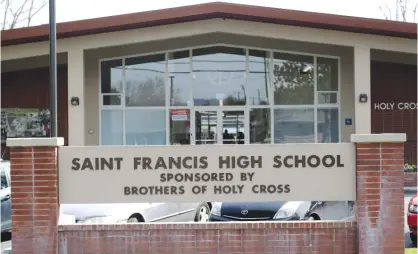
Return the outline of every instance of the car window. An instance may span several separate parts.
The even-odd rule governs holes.
[[[5,172],[3,171],[2,170],[0,174],[1,178],[1,186],[0,188],[3,189],[7,188],[8,186],[8,184]]]

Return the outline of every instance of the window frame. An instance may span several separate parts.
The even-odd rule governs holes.
[[[283,50],[219,43],[207,44],[199,46],[170,49],[159,51],[105,58],[98,59],[98,80],[99,132],[97,136],[99,139],[99,145],[102,145],[101,135],[102,131],[101,118],[102,110],[111,109],[122,109],[122,127],[123,145],[126,145],[126,110],[147,110],[164,109],[166,113],[166,145],[170,145],[170,113],[172,109],[185,109],[189,110],[190,116],[190,133],[194,134],[195,126],[192,115],[196,109],[218,107],[219,109],[226,110],[239,107],[248,115],[252,108],[266,108],[270,109],[270,136],[271,144],[274,144],[274,115],[275,109],[287,109],[314,108],[315,130],[315,135],[314,142],[318,144],[318,109],[325,108],[338,108],[338,139],[341,143],[341,128],[342,130],[341,115],[341,57],[333,55],[317,54],[303,52]],[[268,66],[268,81],[267,92],[269,105],[252,105],[247,98],[245,105],[238,106],[234,105],[226,106],[194,106],[194,92],[195,80],[193,77],[193,50],[219,46],[243,49],[245,52],[246,67],[245,78],[245,89],[250,85],[248,81],[249,65],[249,50],[266,51]],[[273,85],[274,73],[274,53],[281,53],[308,56],[314,57],[314,101],[312,105],[274,105],[274,89]],[[164,54],[165,58],[165,78],[164,82],[165,88],[165,106],[143,107],[128,107],[125,105],[126,81],[126,73],[125,62],[126,58],[154,55],[155,54]],[[189,87],[189,98],[192,105],[180,106],[171,106],[168,60],[169,62],[169,53],[179,52],[180,51],[189,51],[189,68],[191,77]],[[338,66],[338,91],[328,91],[337,94],[337,103],[318,103],[318,97],[319,93],[323,93],[327,91],[318,91],[317,68],[317,58],[336,58]],[[102,82],[101,68],[102,62],[122,59],[122,93],[103,93],[101,88]],[[103,105],[103,95],[121,95],[121,105]],[[245,144],[250,144],[249,133],[246,133],[245,140]],[[249,118],[247,118],[245,124],[246,130],[249,130]]]

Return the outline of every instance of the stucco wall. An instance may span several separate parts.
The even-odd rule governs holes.
[[[85,136],[86,145],[97,145],[99,141],[99,60],[105,58],[148,53],[159,51],[178,49],[209,44],[221,43],[240,46],[300,52],[326,55],[339,56],[341,60],[341,114],[342,112],[341,122],[342,142],[350,142],[350,134],[354,133],[354,125],[348,126],[344,125],[344,118],[350,118],[354,119],[354,102],[353,69],[353,49],[349,47],[342,47],[329,45],[270,39],[255,37],[221,34],[216,33],[207,35],[161,41],[117,47],[107,48],[85,51],[85,91],[87,100],[85,105],[86,109],[86,130]]]
[[[349,141],[350,134],[355,132],[355,124],[365,126],[370,125],[369,121],[355,122],[355,112],[356,100],[354,96],[354,48],[343,43],[348,46],[336,46],[328,44],[311,43],[279,39],[266,39],[270,37],[283,38],[296,38],[300,28],[294,27],[285,33],[281,30],[282,26],[234,21],[228,21],[230,26],[238,29],[228,33],[217,33],[200,34],[209,31],[224,31],[229,29],[221,29],[218,23],[224,21],[214,20],[201,22],[157,27],[150,29],[146,29],[116,33],[110,33],[87,37],[73,38],[61,40],[58,48],[61,52],[65,49],[76,51],[83,50],[78,47],[81,39],[83,47],[96,49],[85,50],[85,64],[84,79],[85,103],[75,110],[85,108],[84,123],[68,120],[68,124],[81,126],[72,129],[70,137],[85,137],[85,145],[95,145],[99,143],[99,115],[98,90],[99,86],[98,73],[99,68],[98,63],[99,59],[105,58],[148,53],[165,50],[171,50],[208,44],[220,43],[277,50],[282,50],[338,56],[341,58],[341,132],[342,142]],[[28,69],[48,66],[47,48],[40,48],[42,43],[33,43],[14,47],[2,47],[2,59],[9,59],[22,57],[23,51],[30,49],[31,55],[45,54],[40,56],[14,60],[2,61],[2,73],[14,70]],[[415,64],[416,53],[410,54],[371,49],[370,60]],[[322,30],[317,30],[318,34],[322,34],[322,40],[312,34],[314,30],[304,29],[304,36],[310,34],[317,39],[316,41],[332,43],[336,42],[336,34]],[[112,39],[112,43],[109,42],[105,45],[117,45],[114,43],[115,37],[126,43],[127,38],[131,38],[132,44],[107,48],[96,48],[104,44],[100,42]],[[375,37],[371,36],[348,33],[338,33],[342,36],[357,38],[356,43],[363,40],[369,39],[373,41]],[[58,62],[63,64],[67,63],[67,53],[59,53]],[[344,123],[344,118],[353,118],[353,125],[347,127]],[[82,83],[79,79],[69,85],[69,89]],[[389,41],[397,39],[380,37],[382,41]],[[67,96],[79,96],[77,89],[75,93]],[[241,33],[254,35],[250,36],[237,35]],[[388,43],[376,45],[376,47],[382,47]],[[171,39],[157,40],[164,38],[170,38],[170,36],[177,39]],[[144,41],[140,43],[133,44],[135,42]],[[404,48],[400,47],[399,52]]]

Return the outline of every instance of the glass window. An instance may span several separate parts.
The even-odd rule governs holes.
[[[126,106],[165,106],[165,54],[157,54],[159,55],[141,56],[142,57],[127,58],[126,61],[125,79],[126,85]]]
[[[170,144],[190,144],[190,113],[188,109],[174,109],[170,110],[170,140],[171,140]]]
[[[182,51],[178,52],[170,52],[168,55],[168,70],[170,93],[170,106],[188,106],[192,105],[191,98],[190,89],[192,81],[190,71],[190,64],[189,51]]]
[[[199,49],[175,51],[106,61],[101,62],[101,127],[100,140],[103,145],[142,145],[191,144],[193,138],[196,144],[215,144],[222,142],[230,143],[230,138],[241,144],[244,140],[252,144],[277,143],[339,142],[339,107],[340,100],[339,81],[339,60],[331,57],[318,57],[286,53],[221,46],[209,46]],[[249,117],[244,127],[242,123],[244,116]],[[226,142],[224,138],[226,131],[229,136]],[[270,100],[274,100],[274,106],[270,104]],[[240,106],[223,108],[221,106]],[[189,131],[194,130],[193,136]]]
[[[314,74],[313,57],[281,53],[274,53],[274,81],[274,101],[275,105],[314,105]]]
[[[123,111],[118,109],[107,109],[101,111],[101,145],[123,145],[123,120],[122,122],[123,116]]]
[[[318,142],[321,143],[338,143],[339,141],[339,111],[336,107],[331,109],[318,109],[317,120]]]
[[[249,104],[254,105],[269,105],[268,95],[269,77],[268,73],[269,67],[269,63],[267,55],[267,52],[263,51],[253,50],[249,50],[249,64],[248,62],[249,70],[247,82],[248,96]]]
[[[221,105],[245,105],[247,97],[245,87],[246,61],[245,50],[243,49],[224,47],[209,47],[211,48],[198,49],[194,50],[192,59],[194,84],[194,105],[198,106]]]
[[[102,104],[105,106],[112,105],[121,105],[121,95],[103,95],[103,100]]]
[[[122,91],[123,75],[123,64],[121,59],[116,59],[118,60],[105,61],[101,62],[101,92],[104,93],[121,93]]]
[[[318,57],[317,60],[317,90],[320,91],[338,91],[338,73],[339,75],[338,66],[338,61],[337,59],[327,58]]]
[[[336,92],[329,93],[319,92],[318,93],[318,103],[321,104],[334,104],[338,102],[338,97]]]
[[[218,136],[218,125],[221,123],[218,123],[218,118],[217,111],[210,111],[200,110],[195,112],[195,129],[196,145],[205,144],[216,144]]]
[[[166,109],[140,109],[138,110],[130,109],[125,111],[126,127],[125,125],[126,141],[126,145],[166,145]]]
[[[270,109],[264,108],[258,108],[254,109],[250,109],[250,143],[253,144],[270,143]]]
[[[274,112],[274,143],[315,143],[315,128],[314,109],[276,109]]]
[[[223,144],[245,144],[245,127],[244,112],[243,110],[237,111],[228,111],[224,110],[226,111],[222,111],[222,136],[221,134]]]
[[[4,171],[1,171],[1,186],[0,188],[3,189],[8,188],[8,183],[6,175]]]

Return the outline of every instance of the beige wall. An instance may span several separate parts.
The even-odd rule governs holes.
[[[316,29],[223,19],[214,19],[148,28],[63,39],[57,40],[57,49],[60,53],[58,61],[64,63],[70,59],[74,60],[69,68],[69,96],[78,96],[85,99],[85,104],[78,107],[69,108],[69,118],[73,118],[69,123],[70,142],[72,138],[76,141],[69,144],[79,144],[94,145],[99,143],[98,63],[99,59],[160,51],[218,43],[222,43],[243,46],[338,56],[341,58],[341,92],[342,114],[341,121],[342,141],[349,141],[350,134],[355,132],[354,126],[360,127],[357,132],[369,133],[370,123],[370,115],[369,104],[360,105],[355,99],[361,91],[369,94],[370,84],[368,68],[368,60],[373,60],[410,63],[416,63],[416,40]],[[44,66],[48,66],[48,42],[43,42],[12,46],[2,47],[2,72],[13,70]],[[359,52],[356,59],[358,64],[354,65],[355,49],[361,48],[366,52],[371,53],[365,56]],[[353,118],[353,126],[346,126],[343,118]],[[73,116],[80,116],[85,121],[76,122]],[[354,76],[359,78],[354,86]],[[354,73],[354,66],[359,73]],[[405,54],[398,52],[410,52]],[[367,119],[362,121],[358,119]]]
[[[291,41],[260,38],[254,37],[215,33],[202,36],[198,36],[147,43],[85,51],[85,92],[86,104],[85,120],[86,128],[85,139],[86,145],[97,145],[99,142],[99,96],[99,60],[103,58],[110,58],[129,55],[144,54],[158,51],[178,49],[183,48],[218,43],[269,49],[291,51],[334,56],[340,57],[341,69],[341,114],[341,134],[342,142],[350,142],[350,134],[354,133],[354,124],[347,127],[344,123],[344,118],[354,118],[353,52],[353,48]]]

